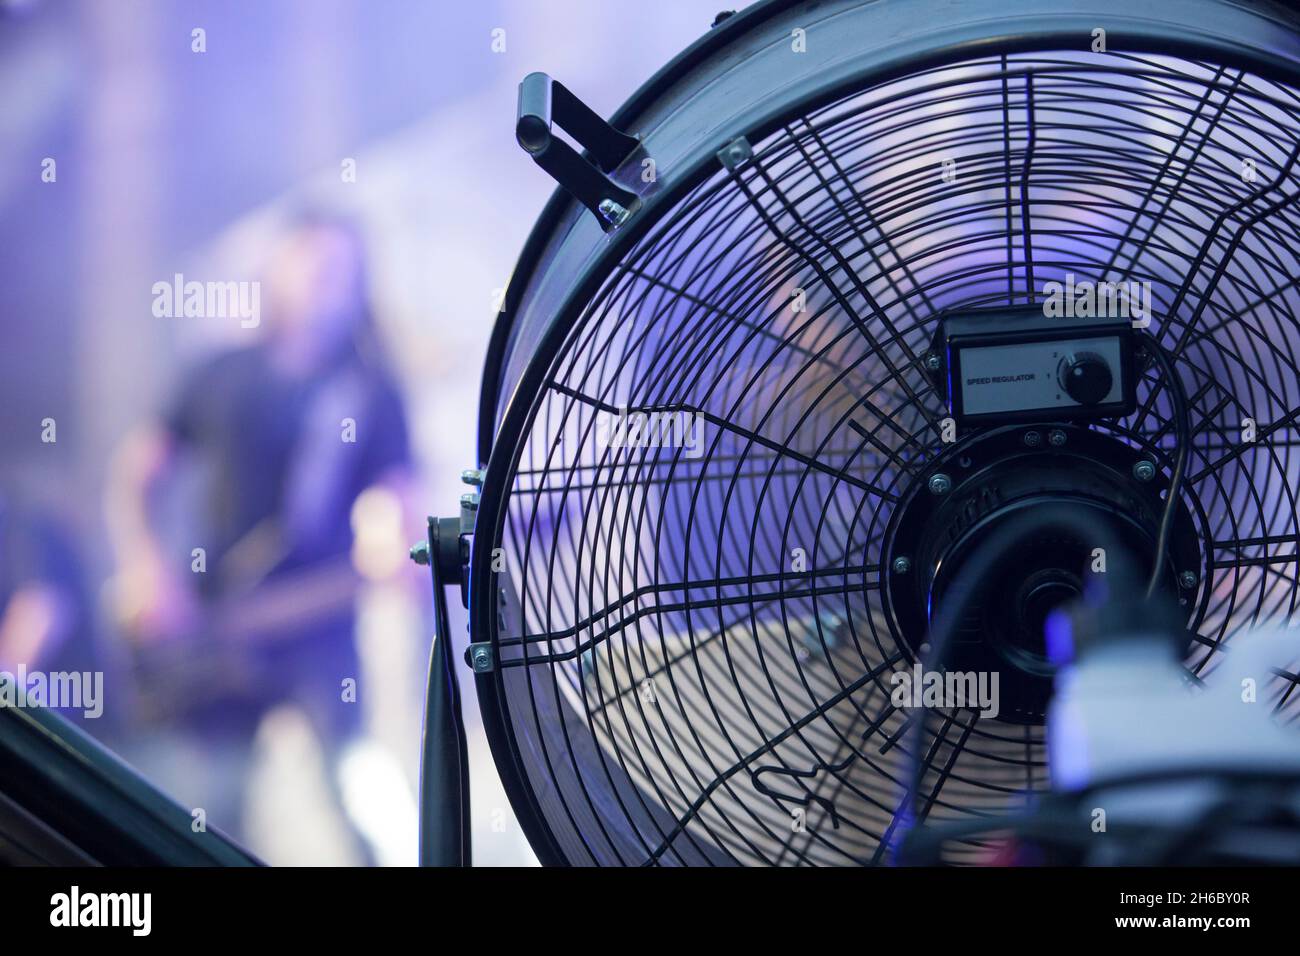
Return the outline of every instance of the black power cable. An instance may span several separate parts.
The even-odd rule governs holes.
[[[899,851],[902,865],[927,866],[943,863],[942,847],[952,841],[967,841],[1007,832],[1017,840],[1068,853],[1081,852],[1089,830],[1079,824],[1103,794],[1178,783],[1211,784],[1223,792],[1189,823],[1112,821],[1108,830],[1140,856],[1129,856],[1121,865],[1182,865],[1199,862],[1195,855],[1225,841],[1235,827],[1272,813],[1283,827],[1286,820],[1294,817],[1300,772],[1290,768],[1239,767],[1215,764],[1190,764],[1098,778],[1077,790],[1044,795],[1034,809],[1002,817],[946,821],[909,831]],[[1258,862],[1243,850],[1233,857],[1231,847],[1221,851],[1230,858],[1219,861],[1237,865]]]
[[[1154,560],[1145,592],[1146,599],[1150,601],[1157,589],[1185,472],[1191,439],[1187,395],[1168,355],[1152,334],[1143,333],[1143,344],[1146,351],[1161,369],[1164,384],[1170,395],[1173,409],[1173,420],[1177,445],[1172,473],[1158,530]]]
[[[973,554],[959,573],[956,585],[948,592],[959,597],[937,609],[930,635],[929,663],[931,669],[942,670],[954,634],[975,591],[969,584],[979,580],[1004,557],[1009,547],[1028,529],[1037,526],[1037,518],[1023,514],[991,534]],[[1065,527],[1085,540],[1097,540],[1110,556],[1112,570],[1107,575],[1109,585],[1102,600],[1123,611],[1109,616],[1109,621],[1128,617],[1135,629],[1141,629],[1144,604],[1136,599],[1137,569],[1131,566],[1127,553],[1113,531],[1104,524],[1088,521],[1069,508],[1061,508],[1052,518],[1052,523]],[[921,821],[926,811],[921,805],[921,791],[925,769],[922,753],[925,743],[925,727],[930,708],[923,703],[911,734],[913,742],[905,802],[911,811],[910,827]]]

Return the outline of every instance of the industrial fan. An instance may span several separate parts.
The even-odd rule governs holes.
[[[1288,627],[1297,610],[1300,389],[1300,17],[1277,4],[1239,0],[961,0],[769,0],[719,20],[605,122],[559,81],[534,73],[520,84],[517,141],[560,185],[526,245],[492,336],[481,396],[479,458],[458,518],[434,519],[417,559],[431,564],[441,623],[431,670],[424,795],[425,861],[468,862],[464,740],[446,625],[444,586],[460,584],[470,613],[469,664],[499,773],[541,862],[583,865],[851,865],[895,862],[909,831],[956,826],[941,859],[984,863],[998,848],[985,832],[1037,805],[1060,768],[1046,732],[1064,665],[1057,638],[1099,641],[1117,629],[1157,631],[1182,685],[1209,684],[1243,631]],[[1281,661],[1263,676],[1259,706],[1275,726],[1295,718],[1298,676]],[[1125,732],[1145,733],[1139,710]]]

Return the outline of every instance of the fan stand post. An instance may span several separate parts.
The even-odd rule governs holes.
[[[434,601],[435,633],[430,661],[420,779],[420,836],[419,861],[421,866],[459,867],[471,865],[468,758],[460,695],[451,652],[445,585],[452,579],[460,579],[462,560],[459,519],[428,518],[428,539],[411,550],[412,560],[430,567]]]

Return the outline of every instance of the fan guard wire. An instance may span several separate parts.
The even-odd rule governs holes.
[[[1193,676],[1209,672],[1233,633],[1295,617],[1300,395],[1299,273],[1300,97],[1292,88],[1234,69],[1166,56],[1040,52],[972,59],[881,84],[801,117],[756,144],[751,162],[713,175],[653,227],[616,268],[570,332],[537,399],[504,507],[502,613],[493,624],[505,692],[541,809],[572,862],[611,864],[866,864],[882,862],[905,799],[911,754],[908,714],[890,705],[890,674],[910,664],[879,595],[891,509],[939,451],[944,408],[919,366],[941,310],[1040,301],[1044,282],[1077,279],[1150,282],[1154,336],[1186,386],[1190,425],[1183,496],[1199,521],[1206,563],[1186,612],[1196,639],[1186,665]],[[1047,782],[1042,731],[947,710],[924,735],[929,812],[938,820],[1003,814],[1022,807]],[[1140,381],[1137,413],[1096,426],[1168,466],[1178,446],[1172,398],[1155,373]],[[597,433],[623,410],[699,415],[702,455],[677,447],[611,448]],[[1297,674],[1281,670],[1272,691],[1283,720],[1297,715]],[[973,838],[956,849],[957,860],[982,860],[990,847]],[[1241,175],[1243,155],[1259,170],[1253,182]]]

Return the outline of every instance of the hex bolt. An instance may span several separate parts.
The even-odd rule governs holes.
[[[1139,460],[1133,465],[1132,472],[1134,478],[1142,482],[1149,482],[1155,477],[1156,473],[1155,465],[1150,460]]]
[[[471,511],[476,511],[479,504],[479,497],[473,493],[465,493],[460,498],[461,506]]]
[[[461,472],[461,481],[465,484],[473,486],[481,486],[484,478],[484,471],[477,469],[466,469]]]
[[[893,571],[897,574],[906,574],[910,570],[911,564],[910,559],[905,556],[898,556],[892,563]]]
[[[724,168],[733,172],[751,159],[753,155],[753,147],[744,136],[738,136],[716,153],[717,158]]]
[[[752,147],[744,137],[738,137],[725,147],[725,159],[730,168],[736,168],[748,161],[752,155]]]
[[[1056,447],[1061,447],[1065,445],[1067,440],[1066,433],[1060,429],[1052,429],[1048,434],[1048,441],[1051,446]]]
[[[430,561],[430,555],[428,541],[421,541],[410,548],[409,555],[411,560],[418,565],[425,566],[429,565]]]
[[[938,473],[930,477],[927,487],[932,494],[937,495],[945,495],[951,490],[952,486],[951,479],[946,474]]]
[[[601,214],[606,220],[616,227],[624,223],[631,214],[630,210],[611,199],[605,199],[600,202],[598,207]]]
[[[1198,576],[1194,571],[1186,570],[1179,574],[1179,582],[1182,588],[1189,590],[1195,588],[1198,582]]]
[[[1024,444],[1028,447],[1035,448],[1041,446],[1042,442],[1042,436],[1037,430],[1030,430],[1025,433],[1023,437]]]

